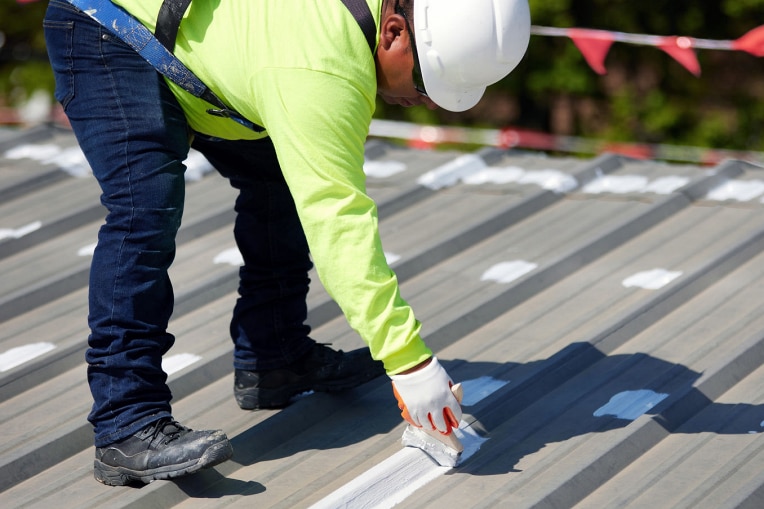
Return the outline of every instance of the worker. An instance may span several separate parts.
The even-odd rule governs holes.
[[[450,391],[451,379],[420,335],[421,325],[400,292],[397,278],[388,265],[380,241],[376,206],[364,189],[364,147],[377,96],[391,104],[463,111],[477,104],[487,86],[505,77],[522,59],[529,39],[530,21],[527,0],[366,0],[374,33],[367,39],[362,24],[343,0],[261,0],[191,1],[170,44],[175,55],[234,112],[261,129],[242,124],[209,104],[163,76],[115,31],[91,18],[97,8],[79,9],[66,0],[51,0],[43,23],[56,85],[55,93],[102,190],[101,201],[108,211],[92,259],[89,292],[87,371],[94,404],[88,418],[94,428],[95,479],[110,486],[180,477],[231,458],[232,447],[223,430],[194,431],[174,420],[161,360],[176,340],[167,328],[173,307],[173,290],[168,276],[184,206],[184,163],[191,147],[199,150],[236,190],[234,237],[244,260],[230,330],[234,347],[234,396],[241,409],[282,408],[301,392],[345,390],[387,373],[404,419],[448,435],[458,425],[462,409]],[[347,353],[313,341],[306,323],[308,275],[313,263],[325,288],[368,347]],[[176,0],[112,0],[154,33],[161,13],[178,9]]]

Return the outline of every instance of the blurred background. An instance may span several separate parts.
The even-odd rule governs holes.
[[[539,134],[549,141],[571,136],[611,143],[662,144],[756,152],[764,149],[764,32],[754,30],[764,23],[764,0],[644,0],[639,2],[620,0],[530,0],[534,30],[526,57],[510,76],[490,87],[481,102],[470,111],[458,114],[421,108],[404,109],[379,102],[375,118],[414,124],[476,129],[517,130]],[[26,126],[42,122],[66,123],[52,97],[53,81],[47,60],[41,25],[47,0],[1,0],[0,5],[0,126]],[[595,29],[603,32],[594,38],[544,35],[543,27],[558,29]],[[719,50],[687,46],[694,39],[721,41]],[[624,42],[616,38],[620,33],[641,34],[644,44]],[[599,70],[586,59],[599,51],[603,66]],[[576,152],[575,144],[566,148],[552,142],[547,148]],[[582,49],[587,40],[597,46]],[[662,41],[672,47],[666,49],[656,45]],[[615,39],[606,44],[601,37]]]

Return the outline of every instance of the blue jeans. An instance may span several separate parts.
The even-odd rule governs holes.
[[[95,428],[95,446],[102,447],[133,434],[158,418],[171,415],[171,395],[160,361],[176,340],[167,330],[175,296],[167,273],[175,255],[175,237],[181,223],[185,196],[184,161],[192,143],[238,191],[234,237],[245,261],[240,271],[239,297],[235,306],[230,330],[234,345],[234,368],[260,370],[282,367],[304,355],[313,344],[306,324],[310,261],[305,237],[270,140],[216,141],[190,132],[182,110],[161,76],[151,66],[113,34],[62,0],[51,0],[44,22],[45,36],[56,83],[56,99],[63,105],[77,139],[102,189],[101,201],[108,212],[100,231],[91,267],[89,297],[88,379],[94,403],[88,418]]]

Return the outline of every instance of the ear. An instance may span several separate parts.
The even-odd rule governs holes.
[[[395,14],[391,14],[386,16],[381,23],[379,47],[389,51],[395,42],[400,43],[402,42],[408,44],[408,41],[401,40],[401,37],[408,40],[408,33],[406,29],[405,19],[401,15]]]

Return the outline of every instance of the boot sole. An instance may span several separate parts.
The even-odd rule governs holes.
[[[94,476],[97,481],[109,486],[124,486],[137,483],[147,484],[154,480],[162,480],[171,479],[191,474],[203,469],[215,466],[231,458],[233,454],[233,449],[230,441],[226,440],[207,448],[200,458],[177,464],[139,471],[117,466],[108,465],[98,460],[94,461]]]

